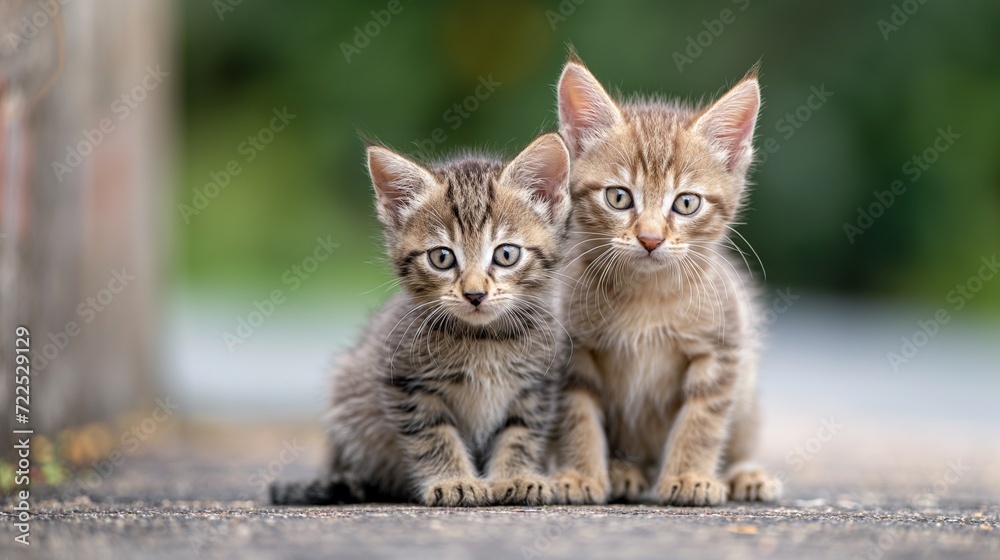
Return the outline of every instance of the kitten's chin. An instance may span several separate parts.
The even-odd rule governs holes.
[[[653,273],[665,270],[676,265],[676,260],[674,256],[665,252],[662,253],[655,251],[651,254],[644,251],[641,253],[637,252],[633,254],[632,260],[635,270],[642,272]]]
[[[499,312],[490,307],[478,307],[453,311],[452,315],[464,322],[470,325],[479,327],[488,325],[494,321],[499,317]]]

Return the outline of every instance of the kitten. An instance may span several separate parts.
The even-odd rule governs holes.
[[[757,429],[756,356],[758,337],[751,309],[752,291],[725,245],[746,193],[746,176],[752,161],[752,137],[761,98],[755,69],[716,102],[702,109],[648,98],[616,103],[575,56],[564,67],[558,88],[560,131],[572,153],[571,190],[574,214],[567,272],[578,281],[568,298],[570,329],[575,348],[563,393],[555,453],[562,472],[556,479],[558,500],[567,503],[600,503],[610,500],[637,500],[649,489],[657,503],[681,505],[716,505],[727,500],[773,500],[780,489],[772,478],[743,464],[752,452]],[[724,484],[719,477],[726,468],[730,471]]]
[[[544,504],[552,500],[552,486],[542,474],[555,410],[555,390],[569,353],[568,336],[559,321],[560,294],[555,277],[569,220],[569,153],[557,134],[540,136],[510,163],[479,156],[464,157],[425,168],[385,148],[376,145],[368,148],[368,166],[377,196],[377,214],[385,233],[388,255],[404,291],[392,297],[365,332],[359,345],[342,358],[332,374],[331,405],[326,417],[330,458],[327,478],[303,491],[271,489],[275,503],[401,500],[439,506],[479,506],[491,504]]]

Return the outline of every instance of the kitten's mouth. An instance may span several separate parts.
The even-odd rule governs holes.
[[[658,271],[670,267],[685,255],[688,249],[687,245],[675,245],[667,246],[665,245],[651,252],[643,250],[634,252],[633,257],[636,262],[636,266],[641,270],[651,271]]]
[[[463,307],[455,313],[456,316],[469,324],[477,326],[484,326],[494,321],[498,314],[492,305],[486,305],[482,304],[478,306],[467,305]]]

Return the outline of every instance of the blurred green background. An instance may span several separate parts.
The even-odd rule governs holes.
[[[771,285],[940,305],[953,285],[976,273],[980,259],[997,253],[1000,237],[1000,159],[997,155],[1000,117],[1000,3],[995,1],[817,2],[730,0],[690,3],[651,1],[476,2],[403,0],[387,24],[372,23],[389,1],[243,2],[228,10],[226,0],[183,2],[180,66],[183,70],[181,155],[175,203],[186,203],[233,159],[244,170],[188,224],[178,212],[177,282],[186,290],[260,295],[279,285],[282,273],[311,254],[319,235],[340,243],[339,253],[302,286],[308,297],[358,298],[389,279],[380,248],[358,131],[364,131],[401,150],[418,155],[419,140],[439,156],[472,144],[513,153],[538,133],[555,128],[554,85],[570,41],[594,73],[612,90],[661,93],[695,101],[716,95],[760,60],[765,104],[758,126],[758,152],[769,138],[776,147],[752,174],[756,186],[741,231],[758,252]],[[859,207],[868,208],[897,179],[908,188],[864,233],[849,241],[844,223],[857,225]],[[239,145],[271,121],[272,109],[286,107],[297,117],[248,163]],[[915,182],[903,165],[932,146],[940,127],[961,135]],[[464,117],[453,112],[488,77],[501,84]],[[1000,290],[983,290],[973,308],[1000,308]],[[833,94],[806,110],[814,87]],[[429,139],[439,127],[446,139],[439,144]],[[353,44],[349,63],[343,46]],[[367,28],[375,36],[358,37]]]

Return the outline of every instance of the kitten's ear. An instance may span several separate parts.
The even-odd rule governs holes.
[[[563,141],[557,134],[551,133],[540,136],[534,141],[506,166],[500,178],[501,182],[510,183],[528,190],[533,199],[544,203],[552,220],[557,223],[564,222],[570,207],[569,179],[570,165],[570,155]]]
[[[574,57],[564,67],[558,86],[558,108],[561,134],[566,140],[573,155],[578,156],[584,152],[595,139],[599,138],[621,120],[621,114],[617,105],[587,68]]]
[[[367,154],[369,172],[376,194],[379,218],[385,223],[398,223],[405,210],[423,190],[434,182],[433,176],[422,166],[382,146],[373,145],[368,147]]]
[[[752,140],[761,100],[759,85],[755,70],[704,111],[695,121],[694,128],[706,137],[722,151],[729,171],[746,172],[752,160]]]

